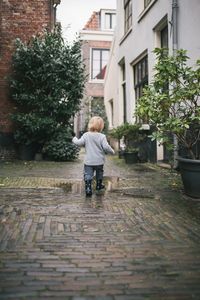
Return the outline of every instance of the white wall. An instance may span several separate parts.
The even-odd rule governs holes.
[[[107,108],[109,99],[114,99],[114,105],[116,114],[115,119],[114,126],[119,125],[123,120],[122,113],[122,101],[120,91],[121,86],[120,77],[120,69],[118,64],[124,57],[126,66],[126,85],[127,113],[128,121],[130,122],[134,121],[133,115],[135,107],[135,95],[134,90],[133,65],[144,51],[146,50],[148,54],[148,62],[149,82],[151,82],[153,78],[153,67],[155,63],[155,56],[152,52],[154,48],[160,46],[159,30],[162,25],[162,19],[167,20],[168,24],[169,46],[171,54],[173,50],[172,31],[171,25],[172,17],[172,0],[152,0],[151,4],[145,11],[143,5],[144,1],[140,0],[132,0],[132,27],[128,33],[124,37],[124,14],[123,1],[117,0],[117,25],[115,35],[115,43],[113,53],[115,54],[114,59],[111,55],[110,65],[107,71],[107,75],[105,83],[105,103]],[[197,59],[200,58],[200,40],[199,36],[200,22],[200,0],[178,0],[178,48],[182,48],[188,50],[188,55],[191,59],[189,63],[190,65],[194,65]]]
[[[115,100],[118,99],[118,61],[117,63],[118,58],[117,54],[118,52],[118,48],[114,46],[116,42],[115,38],[114,38],[110,52],[110,58],[109,63],[107,66],[104,84],[104,101],[107,114],[109,122],[109,126],[110,128],[118,126],[119,120],[118,121],[119,116],[118,109],[117,110],[118,101]],[[111,100],[113,103],[113,112],[112,114],[111,108],[111,103],[110,105]],[[112,121],[112,116],[113,114],[113,119]]]
[[[182,48],[188,50],[187,54],[191,59],[189,63],[192,66],[194,66],[197,59],[200,59],[200,25],[200,0],[179,0],[180,9],[179,10],[179,24],[178,22],[179,30],[179,37],[178,44],[179,48]]]

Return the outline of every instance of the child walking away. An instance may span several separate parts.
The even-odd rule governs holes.
[[[91,118],[88,125],[88,132],[84,133],[80,139],[74,137],[72,141],[76,145],[81,147],[85,147],[84,169],[84,173],[85,187],[86,196],[92,196],[92,181],[95,171],[96,173],[96,190],[101,191],[105,187],[102,182],[103,178],[104,168],[103,170],[105,159],[105,154],[114,154],[114,151],[108,143],[105,135],[101,133],[104,127],[104,120],[100,117],[96,116]]]

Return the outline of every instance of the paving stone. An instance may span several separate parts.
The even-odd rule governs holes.
[[[169,170],[164,170],[149,164],[140,164],[129,166],[113,157],[107,159],[107,163],[105,167],[105,181],[107,189],[103,195],[93,195],[90,199],[85,198],[82,181],[82,161],[66,163],[51,163],[47,162],[3,164],[0,170],[0,195],[0,299],[29,300],[33,299],[38,300],[94,300],[179,300],[200,299],[200,254],[199,250],[200,242],[200,201],[191,201],[183,195],[180,187],[172,188],[172,183],[177,177]]]

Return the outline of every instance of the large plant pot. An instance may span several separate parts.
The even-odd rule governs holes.
[[[37,150],[39,146],[37,144],[33,143],[32,144],[26,145],[20,145],[18,148],[19,159],[22,160],[30,161],[35,159],[35,155],[37,152]]]
[[[120,159],[124,158],[124,150],[121,150],[121,148],[118,152],[118,158]]]
[[[177,159],[179,163],[180,170],[184,188],[185,192],[188,196],[196,198],[200,198],[200,160],[195,160],[178,157]]]
[[[129,164],[133,164],[138,162],[138,152],[124,152],[124,158],[126,163]]]

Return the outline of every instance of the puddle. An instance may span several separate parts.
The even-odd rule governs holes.
[[[97,181],[93,180],[93,194],[95,194],[100,200],[104,195],[106,193],[115,193],[136,198],[155,198],[155,196],[151,189],[147,187],[138,187],[137,183],[134,184],[134,180],[124,180],[124,179],[120,181],[119,177],[115,177],[114,176],[110,177],[104,177],[105,191],[95,193],[95,188],[96,182]],[[61,182],[56,184],[55,187],[60,188],[65,192],[63,193],[70,193],[76,195],[82,195],[85,193],[84,188],[85,190],[84,181],[80,180],[82,181],[66,182]]]
[[[84,193],[84,181],[80,180],[82,181],[66,182],[60,182],[54,185],[54,187],[59,188],[60,188],[66,193],[70,193],[79,195],[83,193]],[[119,183],[119,177],[115,177],[114,176],[110,177],[104,177],[104,179],[103,181],[105,185],[105,192],[109,192],[114,190],[118,187]],[[93,191],[95,191],[95,186],[96,182],[97,181],[93,180]],[[102,192],[98,194],[99,197],[102,196]]]

